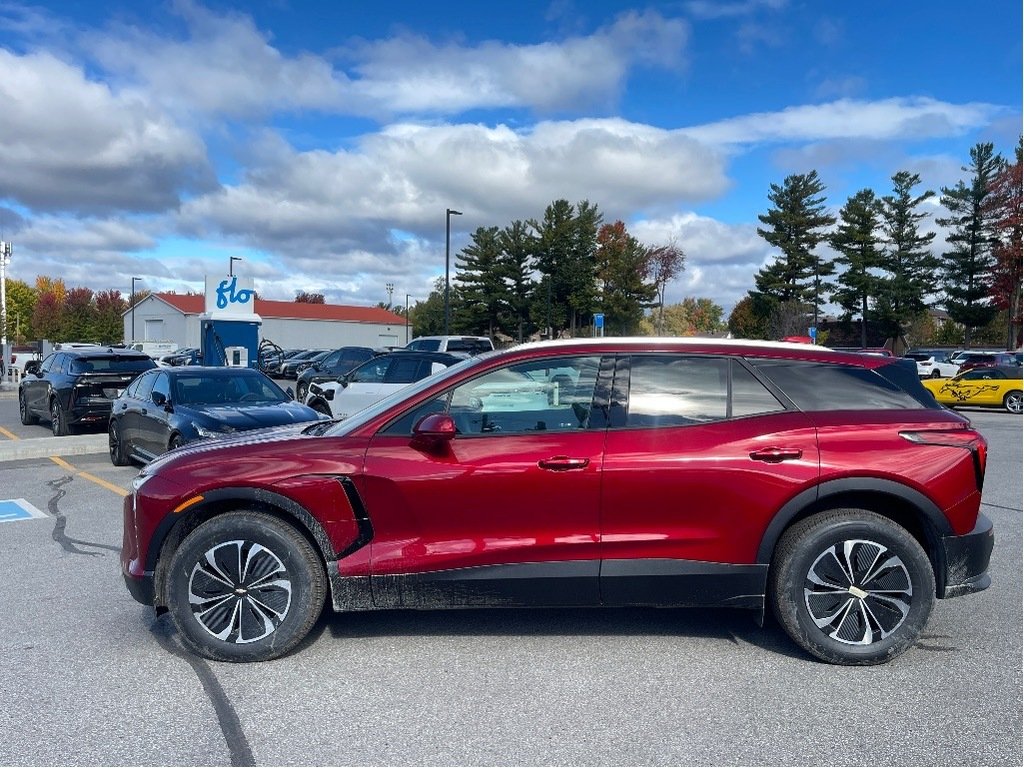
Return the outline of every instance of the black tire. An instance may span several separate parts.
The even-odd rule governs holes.
[[[1016,414],[1022,414],[1022,390],[1014,390],[1006,394],[1003,400],[1003,406],[1008,412]]]
[[[797,644],[812,655],[830,663],[846,665],[870,665],[884,663],[902,654],[918,639],[933,609],[936,587],[930,560],[917,540],[903,528],[887,518],[865,510],[839,509],[816,514],[793,525],[778,542],[769,576],[769,598],[778,621]]]
[[[215,661],[246,662],[269,660],[288,653],[305,638],[323,610],[326,587],[326,573],[312,545],[295,528],[268,514],[251,511],[235,511],[218,515],[191,532],[174,552],[167,572],[166,604],[186,646],[199,655]],[[218,568],[209,565],[211,558]]]
[[[941,373],[938,369],[934,369],[931,373],[930,378],[935,379],[941,378]]]
[[[108,428],[108,438],[109,454],[111,461],[114,466],[126,466],[130,464],[130,460],[120,435],[120,431],[115,421],[111,421]]]
[[[59,399],[55,397],[50,402],[51,429],[54,436],[65,436],[69,434],[69,428],[66,417],[66,413]]]
[[[38,421],[38,417],[36,416],[29,410],[27,402],[25,399],[24,392],[19,391],[19,407],[21,422],[24,425],[35,425]]]
[[[299,381],[296,386],[295,400],[300,403],[304,403],[308,388],[308,382]]]
[[[171,436],[168,445],[168,451],[176,449],[183,446],[187,443],[180,434],[176,433]]]

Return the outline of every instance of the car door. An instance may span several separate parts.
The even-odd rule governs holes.
[[[575,404],[552,395],[558,387],[546,378],[552,362],[544,360],[510,364],[463,382],[406,412],[371,439],[358,485],[374,530],[370,549],[374,602],[381,606],[484,605],[588,605],[598,603],[598,513],[605,425],[588,419],[600,358],[592,355],[559,360],[558,365],[575,369],[578,379]],[[424,448],[409,437],[412,427],[425,413],[447,411],[459,427],[459,433],[439,449]]]
[[[168,410],[168,404],[173,409],[173,401],[171,397],[171,380],[166,372],[161,371],[156,374],[152,388],[145,399],[141,401],[138,416],[137,437],[138,445],[151,454],[158,455],[166,451],[171,434],[170,419],[172,411]]]
[[[334,398],[330,404],[333,416],[337,418],[344,418],[381,399],[381,391],[390,362],[389,356],[382,356],[368,361],[355,369],[347,375],[343,386],[335,392]]]
[[[142,375],[132,382],[121,397],[113,402],[112,411],[124,449],[129,455],[139,441],[139,421],[142,409],[147,402],[158,373],[153,370]]]
[[[716,604],[728,595],[752,595],[751,605],[760,605],[768,567],[756,564],[757,545],[772,516],[789,498],[816,481],[819,469],[815,429],[807,415],[789,410],[737,359],[664,353],[624,356],[618,361],[611,403],[611,424],[607,434],[601,508],[601,601],[617,605],[687,605]]]

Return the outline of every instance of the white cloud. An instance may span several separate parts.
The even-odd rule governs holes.
[[[686,134],[710,145],[811,141],[829,139],[914,140],[961,135],[969,130],[987,125],[1002,109],[993,105],[976,103],[956,104],[923,98],[896,98],[873,101],[844,99],[821,105],[801,105],[770,113],[756,113],[685,129]]]
[[[105,84],[88,80],[80,68],[73,67],[45,52],[20,56],[0,48],[0,184],[4,196],[32,209],[47,211],[64,210],[92,212],[116,209],[135,211],[162,210],[176,205],[183,190],[209,187],[213,179],[202,142],[192,133],[179,127],[137,95],[115,93]]]
[[[680,68],[690,29],[686,21],[665,17],[655,11],[628,11],[592,34],[536,44],[511,44],[492,40],[469,46],[453,42],[441,43],[408,34],[373,41],[352,40],[332,52],[343,66],[337,66],[328,57],[308,52],[292,56],[282,53],[246,14],[218,14],[191,2],[179,2],[175,7],[187,26],[187,38],[179,39],[133,27],[118,27],[85,36],[89,50],[105,68],[143,87],[175,111],[199,110],[206,114],[242,117],[284,111],[310,109],[354,115],[451,114],[479,108],[523,108],[547,111],[613,103],[634,66]]]

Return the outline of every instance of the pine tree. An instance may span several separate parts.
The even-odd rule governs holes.
[[[527,224],[520,220],[516,220],[506,227],[500,234],[502,273],[507,286],[506,304],[508,308],[508,317],[503,329],[522,342],[527,334],[532,330],[530,326],[530,313],[531,293],[535,287],[531,276],[534,266],[534,256],[536,249],[536,239],[530,234]]]
[[[461,302],[459,324],[475,331],[486,330],[487,335],[492,337],[497,329],[501,316],[505,313],[506,285],[503,278],[502,263],[502,251],[498,227],[479,227],[471,236],[471,241],[456,258],[456,280],[461,288]]]
[[[881,265],[882,257],[878,236],[881,204],[871,189],[863,189],[850,197],[840,213],[839,225],[830,238],[830,245],[840,253],[835,262],[845,265],[845,270],[837,279],[837,287],[831,298],[847,312],[847,319],[855,312],[861,315],[861,345],[867,347],[867,325],[870,300],[877,296],[879,280],[874,271]]]
[[[919,223],[929,215],[917,209],[923,202],[934,196],[934,192],[926,191],[914,197],[911,190],[920,183],[920,176],[906,171],[900,171],[891,177],[893,182],[893,194],[882,197],[881,217],[884,240],[882,268],[883,275],[878,287],[878,300],[876,304],[876,316],[884,323],[891,338],[898,338],[907,324],[924,312],[927,306],[925,298],[935,287],[935,271],[938,264],[929,247],[935,233],[921,233]]]
[[[825,197],[820,194],[826,189],[813,169],[810,173],[787,176],[782,187],[772,184],[769,199],[775,207],[757,217],[767,228],[757,228],[757,233],[770,244],[782,251],[782,257],[759,271],[755,277],[756,292],[772,303],[782,303],[794,300],[812,303],[815,324],[817,320],[819,306],[831,287],[824,279],[834,273],[834,264],[816,254],[815,249],[827,236],[825,230],[835,224],[835,218],[826,213]]]
[[[989,323],[995,317],[996,309],[990,301],[992,274],[995,263],[993,248],[997,241],[995,230],[996,221],[988,200],[994,180],[1004,165],[1003,159],[995,153],[993,143],[976,144],[970,151],[971,163],[961,169],[971,174],[970,185],[960,181],[952,188],[942,187],[941,202],[950,214],[947,218],[937,219],[937,223],[950,229],[946,239],[950,249],[942,254],[943,270],[943,286],[946,298],[945,305],[951,318],[965,327],[965,345],[969,346],[973,330]]]

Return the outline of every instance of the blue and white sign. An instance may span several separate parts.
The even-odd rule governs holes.
[[[603,313],[595,313],[593,316],[594,321],[594,325],[596,329],[604,329],[604,320],[605,318]]]
[[[813,340],[811,341],[816,341],[817,335],[817,328],[814,326],[810,326],[808,329],[808,336]]]
[[[229,316],[233,318],[247,318],[255,315],[255,292],[253,279],[235,275],[227,277],[207,276],[205,286],[205,312],[212,316]]]
[[[0,500],[0,523],[39,518],[47,518],[48,516],[43,512],[24,499],[20,499]]]

